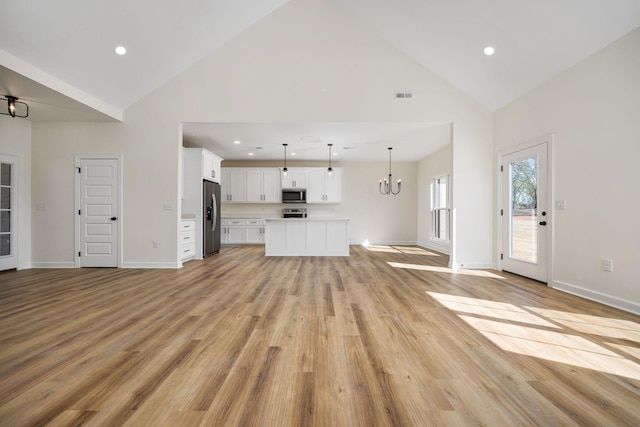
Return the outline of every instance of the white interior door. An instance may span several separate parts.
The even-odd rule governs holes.
[[[547,274],[548,226],[550,220],[547,197],[547,157],[548,144],[544,143],[502,156],[502,193],[501,197],[502,229],[502,269],[514,273],[547,283],[548,278]]]
[[[79,197],[78,228],[79,243],[77,263],[80,267],[118,267],[119,229],[120,218],[118,218],[119,208],[118,159],[105,158],[103,159],[80,159],[79,170]]]
[[[16,180],[17,174],[17,162],[15,158],[7,156],[0,155],[0,270],[5,270],[17,268],[17,256],[16,252],[17,244],[17,225],[16,221],[17,203],[16,204],[17,194]]]

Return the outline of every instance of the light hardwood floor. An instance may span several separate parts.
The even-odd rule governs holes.
[[[202,261],[191,261],[179,270],[94,269],[13,271],[0,273],[0,426],[85,425],[118,426],[435,426],[476,425],[501,426],[640,425],[640,317],[568,295],[516,276],[494,272],[452,272],[446,269],[447,257],[413,247],[351,247],[351,257],[264,257],[262,246],[223,248],[222,253]]]

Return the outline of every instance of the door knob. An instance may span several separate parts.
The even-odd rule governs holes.
[[[111,217],[110,219],[113,221],[117,220],[117,217]]]
[[[545,226],[547,225],[547,222],[545,221],[542,221],[538,223],[540,224],[538,225]]]

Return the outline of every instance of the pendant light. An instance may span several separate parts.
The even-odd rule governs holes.
[[[288,144],[284,143],[285,144],[282,144],[284,148],[284,167],[282,171],[283,171],[283,175],[286,176],[288,171],[286,164],[286,153]]]
[[[381,194],[386,195],[391,195],[389,194],[395,195],[399,194],[401,190],[401,179],[397,179],[397,191],[394,192],[392,188],[392,184],[391,161],[391,153],[392,147],[388,147],[389,153],[389,170],[388,179],[384,179],[384,190],[383,187],[383,180],[379,180],[379,190]]]
[[[329,166],[327,170],[328,174],[331,175],[333,171],[332,166],[331,160],[332,152],[332,145],[334,144],[328,144],[329,150]]]

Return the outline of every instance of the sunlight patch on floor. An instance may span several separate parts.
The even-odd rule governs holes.
[[[472,276],[492,278],[505,279],[503,277],[493,273],[487,271],[479,270],[472,270],[452,269],[447,267],[431,266],[416,264],[411,264],[395,262],[388,262],[389,265],[396,268],[401,268],[417,270],[429,271],[439,273],[443,273],[458,274]]]
[[[531,307],[519,307],[514,304],[432,292],[425,292],[447,308],[458,313],[459,317],[503,350],[523,355],[640,380],[640,364],[624,357],[629,355],[640,359],[640,348],[611,343],[607,343],[607,347],[620,351],[620,354],[573,333],[576,332],[632,340],[636,340],[640,325],[634,322],[617,319]]]
[[[367,240],[361,245],[371,252],[380,252],[399,253],[430,256],[435,256],[439,257],[441,254],[423,249],[423,248],[411,246],[402,246],[380,245],[372,245]]]
[[[640,343],[640,324],[630,321],[619,319],[606,318],[578,313],[570,313],[534,307],[525,307],[528,309],[573,329],[577,331],[601,336],[631,340]]]
[[[496,318],[551,328],[558,328],[560,327],[543,319],[512,304],[493,301],[481,300],[467,297],[429,292],[427,293],[435,298],[446,307],[454,311]]]

